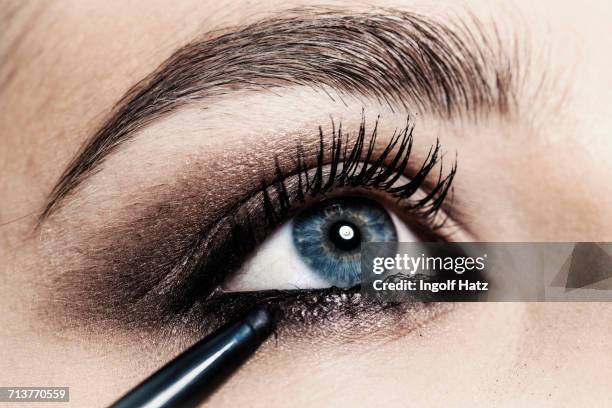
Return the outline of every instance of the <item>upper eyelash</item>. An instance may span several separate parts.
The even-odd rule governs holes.
[[[283,173],[278,158],[275,158],[275,180],[269,184],[263,177],[261,183],[266,219],[272,228],[284,221],[295,202],[304,203],[307,196],[315,197],[331,191],[336,188],[349,186],[354,188],[375,189],[385,192],[391,196],[402,209],[410,210],[425,221],[434,220],[450,190],[457,170],[456,160],[447,175],[443,176],[443,167],[441,161],[439,140],[431,147],[426,158],[420,167],[406,183],[395,186],[400,177],[405,174],[412,151],[414,127],[408,118],[404,129],[395,131],[387,145],[379,155],[374,155],[378,132],[378,117],[366,145],[366,125],[363,115],[357,136],[352,148],[348,150],[349,135],[343,135],[341,122],[337,128],[332,120],[332,139],[330,148],[325,148],[323,128],[319,126],[319,151],[317,155],[314,177],[309,176],[313,171],[306,163],[304,152],[301,144],[297,144],[293,175],[297,177],[297,190],[293,199],[288,193],[286,183],[288,176]],[[409,200],[419,189],[438,163],[440,167],[437,181],[425,196],[418,200]],[[447,219],[443,218],[429,227],[433,229],[441,228]],[[323,171],[326,160],[329,156],[329,173],[326,180]],[[270,192],[271,188],[275,192],[276,206]]]

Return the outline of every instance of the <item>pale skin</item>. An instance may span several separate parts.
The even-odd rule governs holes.
[[[153,70],[178,47],[201,33],[267,17],[288,7],[284,2],[214,2],[185,0],[176,4],[145,1],[128,3],[63,1],[46,5],[32,4],[12,17],[8,39],[23,36],[16,47],[0,42],[0,52],[11,52],[10,61],[0,68],[3,75],[17,67],[2,89],[0,168],[0,300],[3,312],[0,386],[50,385],[70,387],[72,406],[106,406],[178,353],[190,338],[163,346],[125,331],[108,335],[79,326],[56,328],[39,314],[49,279],[71,261],[64,256],[65,247],[78,244],[82,229],[102,227],[143,186],[170,183],[178,176],[188,176],[192,163],[212,171],[224,172],[220,158],[233,145],[238,159],[225,167],[243,163],[239,155],[264,141],[281,143],[283,137],[327,123],[329,116],[342,119],[347,127],[358,125],[362,108],[371,119],[381,114],[381,127],[393,130],[406,113],[352,95],[341,103],[311,89],[291,88],[277,94],[257,92],[222,98],[204,110],[184,109],[144,129],[142,135],[118,155],[109,158],[107,169],[94,176],[81,192],[82,199],[67,202],[48,227],[33,233],[35,218],[64,168],[115,102],[137,81]],[[290,337],[268,342],[210,401],[212,406],[309,406],[604,406],[611,403],[612,353],[612,307],[605,303],[459,303],[435,318],[418,317],[416,326],[384,325],[377,331],[350,328],[335,336],[322,330],[318,336]],[[556,79],[537,98],[521,101],[523,116],[477,123],[425,120],[419,124],[419,142],[414,145],[421,156],[438,137],[447,152],[458,152],[461,166],[454,184],[464,212],[469,215],[470,229],[462,239],[486,241],[612,241],[612,142],[612,109],[608,90],[612,88],[611,28],[612,5],[605,2],[501,2],[497,4],[449,2],[433,6],[410,1],[389,1],[375,5],[442,15],[469,11],[484,19],[513,14],[528,28],[534,54],[530,69]],[[337,4],[347,10],[367,10],[370,5]],[[531,94],[537,83],[527,83],[526,94]],[[311,2],[295,2],[291,6],[315,5]],[[212,137],[196,137],[204,130]]]

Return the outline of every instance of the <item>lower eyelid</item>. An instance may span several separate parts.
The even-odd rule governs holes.
[[[244,292],[223,294],[199,305],[201,309],[197,314],[207,316],[215,316],[219,319],[215,324],[219,325],[237,318],[257,305],[264,305],[277,313],[279,333],[291,336],[318,335],[327,330],[329,336],[338,335],[337,329],[341,327],[346,331],[357,329],[361,330],[371,324],[373,330],[391,330],[404,333],[410,330],[424,325],[452,311],[457,304],[450,302],[439,303],[435,302],[421,302],[381,303],[364,298],[359,292],[358,288],[349,289],[329,288],[308,290]]]

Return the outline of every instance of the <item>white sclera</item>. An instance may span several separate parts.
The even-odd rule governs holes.
[[[292,222],[288,222],[282,226],[269,237],[242,266],[240,270],[236,273],[221,286],[222,291],[230,292],[253,291],[268,290],[315,289],[331,287],[330,283],[310,268],[302,261],[293,244],[292,229]],[[399,242],[415,242],[419,239],[410,231],[407,225],[403,222],[392,212],[388,210],[397,232]],[[353,229],[349,226],[342,226],[339,231],[341,236],[346,239],[351,239],[354,234]]]

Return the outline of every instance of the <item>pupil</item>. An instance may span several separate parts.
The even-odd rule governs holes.
[[[294,246],[303,262],[307,265],[310,270],[328,283],[330,287],[349,288],[361,283],[361,244],[369,242],[386,242],[393,245],[387,249],[393,253],[397,244],[397,232],[394,223],[386,209],[375,201],[359,197],[342,197],[322,203],[299,214],[294,218],[291,232]]]
[[[347,221],[337,221],[330,227],[329,236],[330,241],[339,249],[345,251],[355,250],[360,247],[361,241],[361,235],[359,229],[353,224]]]

